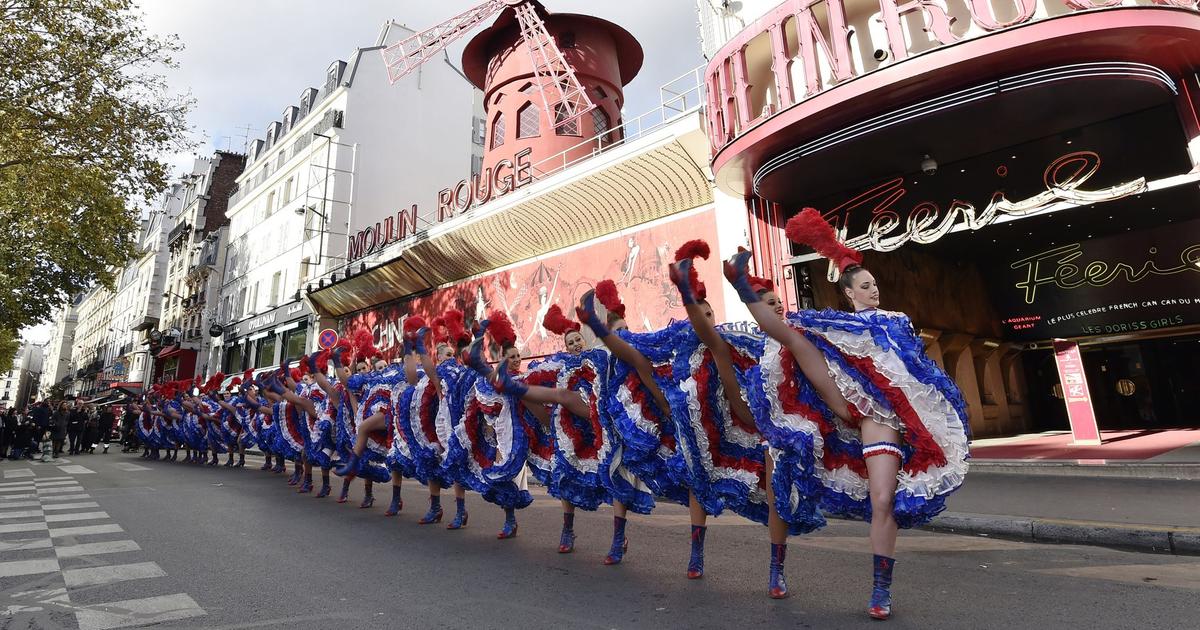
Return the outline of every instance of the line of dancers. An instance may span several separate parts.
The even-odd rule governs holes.
[[[406,317],[399,362],[387,363],[366,331],[256,377],[249,371],[223,389],[224,375],[157,386],[142,404],[138,430],[149,459],[185,460],[215,466],[226,452],[225,467],[243,467],[246,448],[259,448],[267,457],[262,469],[283,472],[289,460],[295,465],[289,483],[305,494],[313,491],[313,468],[322,471],[317,498],[331,494],[331,472],[343,479],[337,501],[345,503],[353,479],[365,481],[364,509],[374,504],[373,484],[391,483],[390,517],[402,510],[402,480],[416,480],[428,489],[428,509],[418,522],[429,525],[443,521],[442,490],[451,489],[456,503],[447,530],[468,526],[467,490],[505,511],[500,540],[518,535],[518,511],[532,503],[528,477],[532,475],[563,506],[559,554],[575,550],[574,511],[613,507],[613,536],[603,564],[618,565],[629,551],[627,512],[650,514],[660,500],[688,506],[691,524],[687,578],[702,579],[707,517],[731,512],[766,525],[770,542],[768,593],[771,598],[788,597],[784,568],[788,537],[816,531],[830,515],[870,521],[873,578],[867,613],[874,619],[889,619],[897,530],[924,524],[940,511],[967,471],[967,413],[959,390],[925,352],[907,316],[879,309],[879,290],[860,253],[843,246],[817,211],[807,209],[788,222],[786,234],[830,259],[840,271],[838,287],[853,310],[786,312],[771,282],[748,274],[750,253],[742,250],[724,263],[724,274],[757,323],[756,333],[716,323],[692,259],[709,257],[709,245],[695,240],[678,249],[669,273],[689,317],[647,334],[628,331],[616,284],[606,279],[582,297],[571,320],[556,304],[549,309],[543,326],[562,337],[563,350],[522,370],[512,324],[498,310],[468,330],[462,313],[451,310],[430,320],[415,314]],[[586,326],[603,347],[588,349],[581,327]],[[484,357],[488,342],[500,361],[493,367]]]

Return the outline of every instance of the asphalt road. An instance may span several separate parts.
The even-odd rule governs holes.
[[[0,462],[0,628],[114,628],[157,623],[156,628],[754,628],[1191,628],[1200,596],[1200,558],[1142,554],[1087,547],[1053,546],[920,532],[902,533],[895,578],[893,619],[884,627],[864,616],[871,572],[865,525],[834,521],[822,532],[792,541],[787,564],[792,598],[778,601],[766,598],[766,529],[731,515],[710,521],[705,578],[691,582],[684,577],[689,542],[686,509],[661,505],[651,517],[632,517],[628,530],[632,545],[623,565],[607,567],[600,564],[611,537],[611,512],[579,513],[577,550],[568,556],[556,553],[560,522],[558,503],[543,494],[520,515],[520,537],[498,542],[501,511],[468,494],[471,524],[462,532],[415,524],[426,506],[424,487],[407,485],[405,510],[396,518],[382,517],[385,505],[359,510],[360,483],[347,504],[295,494],[281,476],[254,470],[211,469],[112,454],[74,457],[69,463]]]

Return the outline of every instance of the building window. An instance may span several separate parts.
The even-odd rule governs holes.
[[[276,272],[272,277],[271,289],[269,306],[273,307],[278,305],[280,303],[279,299],[280,295],[282,281],[281,272]]]
[[[579,116],[564,124],[563,122],[568,116],[567,109],[564,104],[560,103],[555,106],[555,121],[556,125],[555,130],[556,135],[580,136]]]
[[[305,223],[305,240],[310,239],[319,235],[320,231],[320,215],[314,211],[306,210]]]
[[[236,317],[240,317],[246,313],[247,305],[247,288],[243,287],[239,289],[239,291],[236,306]]]
[[[311,264],[311,260],[308,256],[302,259],[300,266],[300,278],[299,278],[301,282],[309,278],[310,274]]]
[[[224,366],[224,372],[227,374],[236,374],[244,371],[243,362],[243,346],[239,342],[226,347]]]
[[[496,149],[504,144],[505,124],[505,118],[503,112],[499,112],[496,116],[492,124],[491,141],[491,148]]]
[[[267,196],[265,210],[266,216],[270,216],[275,210],[275,205],[276,195],[275,191],[270,191]]]
[[[273,333],[256,341],[255,350],[254,366],[256,369],[273,366],[279,362],[275,359],[276,337]]]
[[[610,130],[610,119],[604,110],[600,107],[596,107],[591,114],[594,130],[594,136],[600,136],[604,135]],[[607,136],[603,139],[607,140]]]
[[[535,137],[540,134],[540,110],[532,103],[526,103],[518,112],[518,139]]]
[[[285,204],[289,202],[292,198],[294,178],[290,177],[286,180],[284,185],[282,199],[281,204]]]
[[[285,151],[280,151],[277,157],[277,161],[276,170],[281,169],[285,163]]]
[[[306,353],[307,347],[307,331],[304,327],[285,332],[284,351],[283,357],[297,359]]]

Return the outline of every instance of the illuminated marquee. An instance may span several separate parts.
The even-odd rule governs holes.
[[[979,230],[1004,217],[1024,217],[1043,212],[1060,202],[1086,205],[1112,201],[1145,192],[1148,188],[1144,177],[1096,191],[1083,190],[1079,187],[1094,176],[1101,164],[1099,155],[1090,151],[1080,151],[1064,155],[1054,160],[1043,172],[1044,191],[1020,201],[1009,201],[1002,192],[995,192],[982,211],[970,202],[954,199],[944,211],[933,201],[920,201],[903,215],[894,207],[906,192],[903,178],[895,178],[874,187],[824,213],[824,217],[832,224],[848,247],[886,252],[895,250],[909,242],[928,244],[936,241],[957,228]],[[866,208],[872,216],[862,234],[848,236],[850,219],[855,213]]]
[[[506,159],[499,160],[494,167],[486,167],[483,172],[461,180],[456,185],[439,190],[436,223],[441,223],[476,207],[487,203],[532,183],[532,165],[529,160],[532,150],[527,148],[516,153],[512,160]],[[414,203],[411,207],[399,210],[396,214],[366,227],[349,237],[347,259],[352,261],[380,250],[391,244],[403,241],[421,232],[418,226],[419,207]]]
[[[906,24],[911,17],[922,23],[934,47],[951,44],[1061,13],[1064,4],[1067,11],[1081,11],[1120,6],[1121,0],[1061,0],[1062,5],[1044,0],[970,0],[964,4],[970,20],[965,33],[957,36],[950,26],[961,32],[955,18],[940,1],[924,0],[788,0],[769,11],[717,52],[706,69],[707,105],[705,112],[713,156],[745,131],[776,114],[832,86],[903,60],[927,47],[923,41],[910,41]],[[1197,0],[1149,0],[1155,5],[1195,10]],[[875,52],[876,63],[854,57],[851,39],[857,48]],[[769,55],[748,52],[767,49]],[[872,28],[872,21],[881,25],[882,29]],[[750,62],[751,57],[765,61]]]

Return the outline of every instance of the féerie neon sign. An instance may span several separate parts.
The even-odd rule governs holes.
[[[1023,200],[1011,201],[1000,191],[993,193],[990,202],[981,210],[969,202],[957,199],[951,201],[945,212],[933,201],[922,201],[903,215],[893,207],[907,192],[903,178],[895,178],[874,187],[825,213],[825,218],[831,222],[848,247],[886,252],[892,251],[909,242],[928,244],[936,241],[957,228],[979,230],[1004,217],[1024,217],[1044,212],[1060,202],[1084,205],[1108,202],[1147,191],[1145,177],[1097,190],[1084,190],[1079,187],[1094,176],[1102,164],[1099,155],[1090,151],[1080,151],[1064,155],[1054,160],[1044,171],[1043,180],[1046,190]],[[869,206],[872,216],[864,233],[847,237],[849,218],[858,210]]]
[[[1024,289],[1024,298],[1027,305],[1035,302],[1038,286],[1051,285],[1064,290],[1076,289],[1085,285],[1093,287],[1103,287],[1120,278],[1129,283],[1136,283],[1152,275],[1163,276],[1189,272],[1200,272],[1200,243],[1193,244],[1183,249],[1178,256],[1179,264],[1162,269],[1151,260],[1136,268],[1123,262],[1113,264],[1100,260],[1095,260],[1082,266],[1074,262],[1084,254],[1080,243],[1073,243],[1047,250],[1012,263],[1011,269],[1025,271],[1025,279],[1015,284],[1016,288]],[[1052,269],[1047,273],[1044,268],[1048,266]]]

